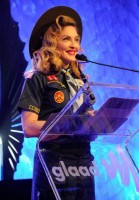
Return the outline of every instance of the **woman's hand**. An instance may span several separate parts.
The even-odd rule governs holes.
[[[90,116],[94,116],[97,111],[95,110],[90,110],[85,113]]]

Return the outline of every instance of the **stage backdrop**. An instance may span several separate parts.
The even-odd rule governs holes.
[[[9,85],[8,95],[12,97],[13,102],[15,101],[14,96],[19,97],[20,91],[23,81],[23,71],[30,68],[30,58],[28,48],[29,38],[33,27],[38,18],[48,9],[55,6],[62,5],[69,6],[75,9],[81,16],[83,24],[83,31],[82,46],[85,54],[89,60],[133,69],[139,69],[139,15],[139,0],[119,0],[115,1],[111,0],[90,0],[86,1],[82,0],[73,1],[55,0],[48,1],[44,0],[10,0],[10,4],[9,10],[6,10],[6,3],[3,8],[12,17],[10,24],[12,24],[11,29],[17,27],[13,38],[9,34],[9,40],[5,50],[6,57],[12,58],[12,51],[14,51],[14,59],[11,64],[10,61],[7,71],[12,66],[14,69],[14,74],[12,84]],[[129,183],[124,181],[123,174],[117,171],[117,173],[110,175],[109,170],[105,170],[100,160],[104,159],[109,161],[109,158],[112,153],[119,159],[119,151],[122,152],[121,148],[107,142],[105,144],[100,140],[91,143],[91,151],[94,156],[95,154],[95,161],[99,170],[99,175],[95,176],[96,186],[96,192],[97,200],[109,200],[113,199],[118,200],[135,200],[139,198],[139,179],[138,174],[133,176],[131,172],[130,174]],[[12,117],[9,117],[10,121],[8,137],[12,140],[5,139],[4,129],[1,130],[1,138],[0,145],[3,146],[8,145],[5,147],[9,150],[8,161],[13,171],[13,179],[25,179],[32,178],[33,162],[34,151],[36,143],[36,139],[29,139],[23,138],[23,133],[21,128],[20,117],[16,110],[16,102],[11,110],[6,111],[12,113]],[[89,76],[89,80],[93,82],[108,83],[128,84],[132,86],[139,86],[139,73],[117,69],[90,63],[87,63],[84,68],[84,72]],[[126,96],[128,91],[128,96],[137,98],[135,91],[127,90],[124,95],[123,90],[114,90],[101,87],[96,87],[94,90],[97,102],[93,107],[97,110],[108,98],[113,96],[122,97]],[[138,113],[136,113],[132,120],[129,123],[129,129],[132,134],[138,129]],[[133,141],[134,145],[131,150],[135,160],[138,162],[137,148],[139,144],[137,138]],[[20,143],[19,152],[18,154],[14,148],[14,143]],[[12,88],[15,88],[17,76],[20,84],[16,91]],[[11,52],[6,54],[8,47],[13,41]],[[3,93],[0,93],[2,100]],[[1,110],[3,105],[1,100]],[[2,62],[1,65],[1,70],[3,67]],[[8,76],[12,76],[12,74],[8,74]],[[3,176],[1,172],[1,180]],[[15,135],[11,136],[13,132]],[[5,43],[7,42],[5,37]],[[0,87],[2,84],[1,80]]]

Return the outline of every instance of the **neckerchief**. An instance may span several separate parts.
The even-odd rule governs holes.
[[[68,68],[67,70],[63,69],[62,68],[62,72],[65,74],[65,78],[69,88],[70,92],[70,99],[71,99],[75,96],[77,92],[80,88],[82,85],[83,87],[83,81],[80,79],[75,79],[71,74],[71,70]],[[83,95],[82,93],[78,99],[77,99],[73,105],[73,112],[76,112],[78,108],[82,105],[83,101]]]

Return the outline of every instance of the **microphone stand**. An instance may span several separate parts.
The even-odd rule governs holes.
[[[132,69],[128,68],[125,68],[118,66],[111,65],[97,62],[89,60],[88,60],[86,56],[82,54],[81,55],[77,54],[76,57],[77,60],[79,60],[92,63],[95,64],[109,67],[114,68],[125,70],[131,71],[134,72],[139,72],[139,70]]]

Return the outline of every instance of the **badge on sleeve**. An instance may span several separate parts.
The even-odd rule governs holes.
[[[58,92],[55,92],[54,97],[55,102],[60,103],[62,103],[64,100],[64,93],[60,91],[56,91]]]

